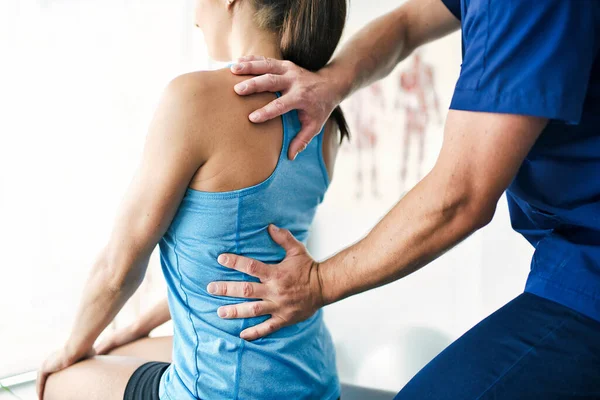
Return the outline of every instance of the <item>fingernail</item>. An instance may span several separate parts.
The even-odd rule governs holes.
[[[231,70],[234,72],[238,72],[242,70],[243,68],[244,67],[240,64],[235,64],[231,66]]]
[[[272,229],[274,232],[278,232],[280,229],[276,226],[275,225],[271,225]]]
[[[220,264],[224,266],[226,265],[228,261],[228,257],[225,255],[220,255],[217,260]]]
[[[260,117],[260,113],[256,112],[252,112],[254,113],[250,114],[250,117],[249,117],[252,122],[256,122],[258,121]]]
[[[223,318],[227,316],[227,312],[226,309],[220,308],[219,308],[217,313],[219,317]]]
[[[234,87],[236,91],[236,92],[241,93],[245,92],[247,89],[248,88],[247,84],[243,83],[239,84],[238,84]]]
[[[216,294],[216,293],[218,289],[218,285],[214,283],[210,283],[207,288],[208,293],[212,294]]]
[[[248,333],[244,332],[241,332],[240,336],[242,339],[247,340],[249,336]]]
[[[304,144],[302,148],[297,152],[293,159],[294,160],[296,159],[299,154],[305,150],[306,150],[307,146],[307,144]]]

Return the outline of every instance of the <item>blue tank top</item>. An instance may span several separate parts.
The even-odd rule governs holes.
[[[159,243],[162,269],[167,282],[169,305],[174,327],[173,348],[173,362],[161,378],[159,394],[161,400],[202,399],[206,400],[337,399],[339,395],[334,346],[320,311],[306,321],[283,329],[259,340],[248,342],[239,338],[241,330],[267,320],[263,317],[241,320],[225,320],[218,317],[217,310],[221,306],[238,303],[242,300],[211,295],[205,290],[212,281],[259,281],[248,275],[223,267],[216,262],[220,253],[233,253],[253,258],[266,263],[277,263],[285,257],[285,251],[272,241],[266,227],[271,223],[290,230],[297,239],[305,243],[317,208],[323,199],[329,180],[322,156],[322,133],[292,163],[286,156],[290,142],[300,129],[297,113],[293,111],[283,116],[283,142],[277,165],[272,174],[262,183],[236,191],[213,193],[188,189],[168,230]]]

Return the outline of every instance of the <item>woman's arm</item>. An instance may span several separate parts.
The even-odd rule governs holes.
[[[167,298],[165,297],[152,308],[142,315],[142,317],[132,325],[132,330],[144,336],[148,336],[152,330],[171,320],[171,316]]]
[[[148,133],[140,165],[128,189],[117,216],[110,240],[97,258],[84,289],[82,298],[70,336],[63,349],[56,353],[44,363],[38,380],[38,391],[42,393],[45,380],[49,374],[60,370],[93,353],[92,346],[97,338],[139,286],[144,276],[151,253],[169,226],[191,180],[205,158],[202,131],[202,124],[189,124],[192,117],[197,118],[200,111],[198,101],[203,98],[196,81],[184,76],[173,81],[164,94]]]
[[[440,0],[409,0],[403,5],[368,24],[351,38],[329,64],[319,72],[313,73],[299,67],[290,62],[254,57],[245,58],[231,68],[233,73],[243,75],[260,75],[234,86],[239,95],[246,95],[268,91],[272,92],[281,91],[284,95],[251,114],[250,120],[257,123],[265,122],[293,109],[299,110],[302,123],[302,129],[290,146],[288,155],[290,159],[316,136],[329,117],[334,108],[345,98],[355,91],[372,83],[386,76],[417,47],[454,31],[460,27],[460,23]]]
[[[148,336],[150,332],[171,319],[167,298],[166,297],[158,303],[144,314],[132,324],[111,334],[95,346],[95,352],[99,355],[107,354],[114,349],[125,345],[137,340]]]
[[[128,190],[117,217],[109,243],[99,257],[88,280],[72,332],[67,344],[68,351],[75,358],[84,354],[90,349],[96,339],[138,287],[144,277],[150,255],[172,221],[190,181],[201,164],[204,156],[188,120],[197,111],[188,109],[192,106],[181,87],[181,81],[175,81],[168,88],[159,107],[148,134],[140,166]]]

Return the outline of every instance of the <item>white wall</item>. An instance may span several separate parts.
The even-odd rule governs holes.
[[[193,25],[192,0],[132,0],[0,0],[0,253],[0,377],[37,368],[42,359],[66,340],[85,280],[96,255],[108,239],[117,207],[138,163],[148,125],[161,92],[171,78],[189,70],[208,67],[201,35]],[[125,314],[130,316],[142,305],[135,301]],[[146,304],[155,300],[150,296],[145,296]]]
[[[327,307],[325,317],[336,344],[340,376],[343,381],[397,391],[423,366],[445,347],[479,321],[522,291],[527,273],[532,250],[525,240],[510,230],[506,200],[502,198],[493,222],[488,226],[427,267],[400,281]],[[381,112],[373,110],[376,115],[377,144],[373,157],[363,150],[363,179],[368,181],[370,157],[374,158],[377,169],[379,197],[373,196],[366,187],[360,199],[355,196],[358,190],[356,178],[358,155],[356,148],[351,145],[342,150],[336,166],[335,177],[325,201],[318,213],[310,243],[312,254],[321,259],[358,240],[398,201],[403,191],[398,182],[398,167],[404,145],[400,135],[404,128],[403,112],[387,108]],[[436,87],[444,114],[448,108],[461,63],[460,32],[422,48],[421,57],[435,69]],[[401,4],[394,0],[377,1],[353,0],[346,38],[371,19]],[[426,133],[425,172],[433,167],[442,141],[443,126],[430,123]],[[383,85],[388,104],[398,92],[396,74],[410,65],[408,59]],[[410,164],[414,172],[418,152],[415,144],[411,142]],[[418,181],[413,176],[411,185]]]
[[[112,225],[114,213],[137,164],[147,125],[161,90],[170,78],[184,71],[208,67],[200,37],[191,29],[190,1],[138,0],[1,0],[0,5],[0,163],[0,284],[0,376],[35,368],[47,352],[61,344],[69,330],[82,287],[94,257],[107,238]],[[337,345],[340,374],[344,381],[398,390],[418,369],[455,338],[522,289],[531,251],[526,243],[510,231],[504,201],[493,223],[439,260],[406,279],[326,308],[326,318]],[[380,196],[355,199],[357,150],[349,146],[340,153],[335,179],[315,222],[311,251],[320,259],[359,239],[402,195],[397,180],[397,164],[402,144],[398,135],[402,126],[402,116],[387,110],[376,126],[381,133],[376,150]],[[460,66],[460,42],[458,34],[424,48],[423,59],[435,66],[437,90],[446,110]],[[394,0],[353,0],[347,36],[369,20],[400,3]],[[130,319],[136,312],[151,305],[164,288],[160,275],[153,274],[121,318]],[[432,167],[441,143],[441,126],[432,126],[427,132],[426,168]],[[389,79],[384,88],[387,96],[396,94],[395,83]],[[150,267],[155,273],[158,262],[155,256]]]

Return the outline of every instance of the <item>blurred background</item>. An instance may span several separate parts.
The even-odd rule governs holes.
[[[84,282],[96,255],[108,239],[116,210],[139,161],[146,131],[161,92],[173,77],[189,71],[223,67],[208,60],[200,31],[193,24],[193,0],[0,0],[0,313],[0,383],[7,385],[8,378],[35,370],[46,355],[66,341]],[[504,197],[491,224],[426,268],[400,281],[325,308],[325,317],[336,344],[340,377],[344,382],[398,391],[419,369],[466,330],[521,292],[529,269],[530,245],[511,231]],[[353,137],[340,153],[332,186],[317,216],[310,239],[310,251],[319,260],[360,239],[434,164],[442,142],[443,124],[461,63],[460,33],[424,47],[400,65],[389,78],[361,91],[343,104],[350,121]],[[156,251],[145,282],[112,325],[111,330],[127,324],[166,293]],[[402,4],[400,0],[352,0],[345,40],[372,19]],[[168,324],[152,334],[170,334]]]

